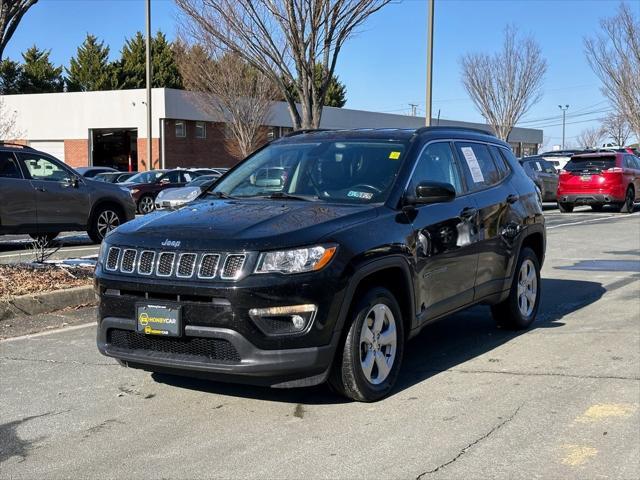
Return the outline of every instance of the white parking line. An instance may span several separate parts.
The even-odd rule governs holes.
[[[55,253],[82,252],[80,251],[95,252],[99,252],[99,246],[94,246],[90,247],[63,247]],[[5,258],[28,256],[32,254],[31,250],[26,249],[16,253],[0,253],[0,259]]]
[[[575,225],[577,225],[602,221],[613,219],[626,219],[635,217],[640,216],[640,211],[632,214],[626,215],[610,215],[606,217],[601,217],[584,220],[576,222],[572,222],[561,224],[551,226],[547,227],[547,230],[551,230],[557,228]]]
[[[82,323],[84,324],[70,326],[53,329],[42,332],[14,337],[4,339],[0,340],[0,344],[29,339],[41,337],[59,333],[66,331],[70,331],[92,327],[96,327],[96,323],[97,322],[93,321],[88,323]]]

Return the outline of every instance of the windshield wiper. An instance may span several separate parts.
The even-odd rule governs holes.
[[[273,192],[269,194],[259,195],[265,197],[263,198],[276,199],[296,200],[307,201],[313,201],[313,197],[306,196],[292,195],[285,192]]]
[[[207,194],[208,195],[212,196],[219,199],[233,199],[236,197],[233,197],[224,192],[218,191],[208,191]]]

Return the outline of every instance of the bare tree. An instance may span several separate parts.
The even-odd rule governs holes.
[[[585,39],[585,45],[586,55],[591,67],[602,82],[602,91],[615,107],[618,113],[626,118],[639,141],[640,141],[640,15],[632,13],[631,9],[626,3],[621,3],[616,16],[609,18],[602,19],[600,23],[602,32],[598,36]]]
[[[246,156],[259,146],[261,127],[268,124],[271,108],[277,96],[277,90],[269,78],[247,63],[244,59],[233,53],[222,53],[214,43],[198,44],[188,47],[183,39],[178,45],[179,52],[176,57],[185,87],[194,92],[192,100],[202,111],[215,118],[219,118],[226,123],[237,143],[242,156]]]
[[[540,47],[532,37],[520,38],[515,27],[506,27],[502,50],[492,55],[479,53],[468,54],[462,57],[462,81],[475,106],[485,118],[499,138],[506,140],[515,125],[529,109],[541,99],[541,89],[547,66],[546,61],[542,56]]]
[[[615,113],[607,116],[603,123],[603,128],[604,134],[614,142],[618,146],[625,146],[631,134],[631,127],[625,116]]]
[[[17,117],[17,111],[10,112],[7,108],[1,96],[0,98],[0,141],[7,140],[15,140],[21,137],[23,135],[16,125]]]
[[[596,148],[598,147],[604,136],[604,130],[600,127],[594,127],[585,129],[580,133],[576,139],[579,147],[587,149]]]
[[[37,3],[37,0],[0,0],[0,61],[2,60],[4,49],[13,35],[19,23],[24,15],[30,7]]]
[[[209,38],[226,50],[240,56],[270,79],[277,87],[288,105],[294,128],[318,128],[321,120],[323,103],[333,75],[339,54],[344,44],[367,18],[391,0],[175,0],[183,14],[182,26],[195,37],[202,39]],[[322,68],[320,85],[314,82],[316,64],[320,64]],[[300,104],[300,112],[296,104],[296,99]]]

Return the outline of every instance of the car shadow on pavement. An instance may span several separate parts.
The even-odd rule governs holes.
[[[497,329],[488,306],[476,306],[426,326],[421,333],[407,344],[403,363],[397,384],[391,395],[398,395],[404,390],[433,376],[493,350],[518,336],[539,328],[560,328],[564,326],[563,317],[599,300],[606,291],[600,283],[587,281],[542,278],[542,301],[536,321],[529,330],[519,332]],[[211,381],[154,373],[153,377],[155,381],[176,387],[199,391],[261,400],[311,405],[344,403],[349,401],[334,393],[326,386],[291,389],[280,389],[221,383]],[[487,362],[498,362],[501,360],[489,358]]]

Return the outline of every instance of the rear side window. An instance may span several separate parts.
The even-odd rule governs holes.
[[[510,173],[510,168],[508,165],[507,161],[504,156],[501,152],[501,149],[493,145],[489,146],[489,147],[494,159],[500,178],[501,179],[507,177]]]
[[[456,148],[458,152],[459,156],[470,190],[479,190],[497,184],[501,179],[500,174],[492,158],[491,154],[487,145],[476,143],[456,143]]]
[[[590,156],[588,157],[574,157],[566,164],[565,169],[570,172],[593,172],[598,173],[608,169],[616,167],[616,158],[613,156]]]
[[[14,155],[10,152],[0,152],[0,178],[7,178],[22,179],[23,177]]]
[[[631,169],[637,169],[640,167],[637,163],[637,158],[631,155],[625,155],[625,167]]]

